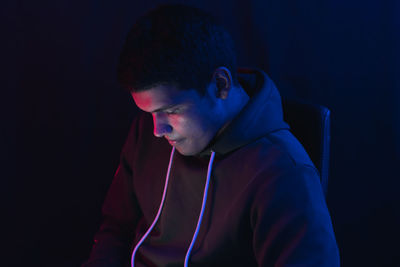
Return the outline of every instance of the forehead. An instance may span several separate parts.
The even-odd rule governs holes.
[[[153,112],[159,109],[167,108],[170,106],[182,104],[195,102],[199,99],[199,95],[196,90],[192,89],[188,90],[179,90],[176,86],[170,85],[160,85],[151,88],[145,91],[133,92],[131,94],[137,106],[141,109],[147,112]]]

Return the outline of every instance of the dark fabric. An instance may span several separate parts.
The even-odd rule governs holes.
[[[127,33],[137,18],[160,3],[177,2],[176,0],[120,1],[78,1],[64,0],[52,1],[4,0],[0,9],[3,34],[2,43],[0,115],[2,123],[0,132],[2,219],[4,234],[1,238],[6,246],[1,266],[53,266],[62,265],[77,266],[89,253],[94,233],[99,224],[100,208],[117,166],[120,150],[127,134],[134,110],[132,100],[118,86],[115,77],[117,59]],[[400,154],[400,0],[378,1],[374,0],[338,1],[248,0],[211,1],[186,0],[180,1],[200,7],[219,17],[232,34],[236,44],[240,65],[265,68],[278,86],[282,95],[305,99],[328,106],[332,112],[332,156],[327,203],[331,213],[343,266],[396,266],[399,261],[400,241],[399,176]],[[73,262],[68,265],[61,262]]]
[[[282,119],[282,109],[279,93],[271,80],[261,71],[243,70],[240,79],[251,100],[238,116],[208,148],[198,155],[188,157],[175,153],[165,204],[160,219],[137,253],[135,266],[181,266],[193,235],[200,210],[209,157],[208,150],[215,150],[216,154],[203,222],[191,256],[190,266],[339,266],[339,255],[329,215],[316,169],[301,145],[291,133]],[[84,266],[122,266],[129,263],[131,251],[153,220],[160,204],[171,148],[165,140],[153,136],[151,115],[141,113],[133,124],[121,156],[121,161],[103,207],[104,222],[95,237],[96,241],[89,260]]]
[[[323,106],[291,99],[284,99],[283,104],[284,118],[286,122],[290,124],[292,132],[305,148],[308,154],[316,167],[319,171],[324,194],[328,193],[327,192],[329,170],[330,156],[330,138],[331,140],[330,131],[330,110]]]

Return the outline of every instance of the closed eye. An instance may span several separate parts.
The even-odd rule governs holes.
[[[177,109],[169,110],[170,111],[165,111],[166,114],[170,115],[179,113],[180,109],[178,107]]]

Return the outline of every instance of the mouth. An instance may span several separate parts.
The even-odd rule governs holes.
[[[175,145],[182,141],[183,139],[172,140],[168,139],[167,139],[170,144],[171,145]]]

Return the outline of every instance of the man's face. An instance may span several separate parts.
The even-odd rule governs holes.
[[[154,135],[158,137],[165,137],[169,142],[173,146],[183,155],[195,155],[202,151],[209,143],[224,123],[220,105],[218,105],[218,98],[209,93],[204,96],[199,95],[197,91],[193,89],[189,90],[180,90],[171,85],[160,85],[145,91],[137,92],[133,92],[132,96],[137,106],[145,112],[153,113]]]

